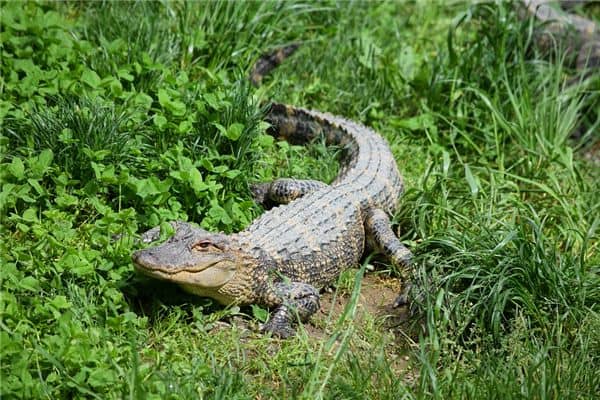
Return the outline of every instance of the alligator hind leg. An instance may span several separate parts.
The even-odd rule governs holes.
[[[401,243],[394,233],[391,227],[391,223],[386,213],[380,209],[373,209],[368,212],[365,222],[366,237],[370,246],[384,255],[389,259],[394,266],[399,267],[401,272],[405,272],[411,265],[412,253],[405,245]],[[394,303],[394,306],[398,306],[408,304],[408,295],[411,285],[409,281],[403,279],[403,287],[402,291]]]
[[[288,283],[276,283],[272,297],[265,302],[278,305],[275,311],[271,316],[268,322],[262,326],[261,331],[266,332],[270,332],[274,335],[282,338],[286,338],[294,335],[295,331],[293,326],[297,320],[305,321],[312,315],[317,312],[320,307],[318,290],[314,287],[308,284],[300,282],[292,282]]]
[[[270,182],[255,184],[251,185],[251,191],[256,202],[266,208],[271,208],[276,205],[288,203],[307,194],[327,186],[325,183],[315,180],[299,180],[286,178],[282,178]]]

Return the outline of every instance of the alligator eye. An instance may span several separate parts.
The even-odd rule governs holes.
[[[208,248],[212,245],[211,241],[207,240],[203,240],[197,243],[192,246],[192,249],[196,250],[201,251]]]

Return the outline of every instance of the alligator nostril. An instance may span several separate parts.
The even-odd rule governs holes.
[[[144,255],[148,255],[148,252],[146,251],[138,250],[133,253],[132,257],[135,262],[137,262],[143,259],[144,257]]]

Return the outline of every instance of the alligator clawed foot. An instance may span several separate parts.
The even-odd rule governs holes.
[[[295,330],[289,325],[282,325],[271,322],[274,320],[271,320],[266,323],[261,325],[259,329],[261,333],[270,333],[274,336],[282,339],[286,339],[295,335]]]
[[[393,308],[397,308],[405,306],[409,304],[408,297],[405,295],[407,294],[399,294],[401,295],[397,296],[392,305]]]
[[[410,303],[410,297],[409,295],[412,288],[412,284],[409,282],[405,282],[401,291],[399,295],[395,300],[393,304],[393,308],[397,308],[403,306],[409,305]]]

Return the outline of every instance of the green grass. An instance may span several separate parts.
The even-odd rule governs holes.
[[[4,398],[372,398],[380,399],[417,398],[591,398],[600,391],[600,190],[600,169],[581,155],[599,142],[599,74],[582,79],[560,63],[562,51],[549,60],[536,53],[534,22],[520,19],[506,5],[418,1],[366,3],[216,2],[168,3],[130,2],[0,3],[0,264],[0,395]],[[345,273],[338,284],[345,311],[326,313],[317,338],[302,326],[296,338],[281,342],[255,331],[265,312],[259,308],[224,307],[134,274],[130,258],[136,233],[173,219],[194,220],[210,230],[239,231],[262,211],[251,200],[248,183],[286,176],[332,181],[337,172],[336,150],[317,143],[306,148],[280,143],[265,134],[263,102],[269,99],[336,113],[372,126],[387,137],[408,187],[394,221],[401,229],[401,237],[415,252],[413,315],[407,323],[393,329],[373,315],[356,324],[364,268]],[[297,41],[302,47],[255,90],[246,81],[248,70],[261,52]],[[597,15],[596,6],[576,8]]]

